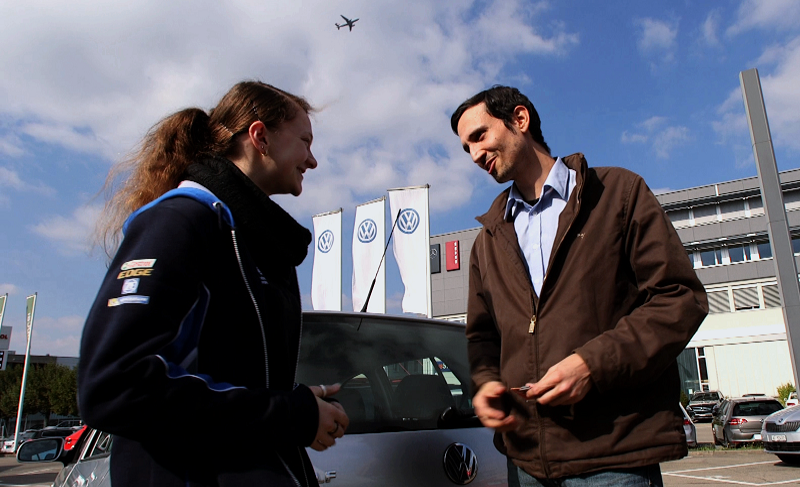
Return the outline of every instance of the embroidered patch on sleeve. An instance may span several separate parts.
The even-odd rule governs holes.
[[[134,260],[123,263],[120,269],[121,271],[118,275],[117,279],[122,279],[139,276],[149,276],[152,274],[156,259],[137,259],[139,260]]]
[[[123,283],[122,289],[121,293],[124,295],[133,294],[137,292],[140,279],[138,278],[133,278],[129,279],[126,279]]]
[[[112,298],[108,300],[108,307],[114,307],[119,306],[125,304],[149,304],[149,296],[135,295],[129,295],[127,296],[123,296],[116,298]]]

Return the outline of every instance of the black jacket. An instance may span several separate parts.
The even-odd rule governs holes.
[[[126,223],[125,236],[105,278],[87,320],[82,338],[79,371],[79,405],[86,424],[114,434],[111,469],[113,486],[173,486],[316,485],[316,480],[304,448],[314,440],[318,424],[317,400],[306,386],[294,384],[301,331],[301,305],[295,268],[305,257],[311,234],[260,191],[241,171],[225,159],[208,159],[189,168],[186,179],[197,182],[213,193],[196,188],[174,190],[134,213]]]

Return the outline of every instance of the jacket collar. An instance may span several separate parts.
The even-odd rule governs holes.
[[[499,195],[495,199],[486,213],[480,216],[475,219],[484,226],[489,232],[494,233],[502,223],[507,223],[504,218],[506,211],[511,187],[509,186]],[[561,159],[566,167],[576,171],[576,186],[573,195],[568,196],[570,201],[574,201],[580,198],[588,169],[588,165],[582,153],[576,153]]]
[[[218,197],[230,208],[237,228],[244,238],[252,240],[259,252],[278,260],[282,260],[294,266],[299,265],[305,259],[311,239],[311,233],[264,193],[237,167],[230,160],[220,157],[208,157],[188,166],[184,179],[196,182],[204,186]]]

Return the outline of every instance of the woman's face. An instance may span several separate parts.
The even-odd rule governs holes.
[[[275,131],[267,131],[267,155],[265,162],[266,175],[264,175],[262,188],[268,195],[279,194],[290,194],[297,196],[301,194],[302,190],[303,173],[307,170],[317,167],[317,163],[311,151],[311,144],[313,140],[313,134],[310,119],[304,111],[299,110],[294,118],[281,124]]]

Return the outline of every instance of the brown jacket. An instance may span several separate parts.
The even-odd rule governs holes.
[[[581,153],[564,158],[565,165],[577,172],[576,186],[560,216],[556,237],[540,296],[534,292],[512,222],[503,220],[509,190],[498,195],[488,212],[477,220],[484,225],[472,248],[466,334],[474,389],[489,381],[500,381],[510,388],[539,380],[548,369],[572,353],[578,353],[589,367],[593,385],[586,397],[576,405],[551,407],[517,400],[528,416],[515,432],[503,433],[497,447],[531,475],[542,478],[556,478],[593,471],[642,466],[683,457],[688,453],[678,404],[680,387],[676,359],[698,328],[708,311],[706,294],[670,221],[641,177],[622,168],[589,168]]]

